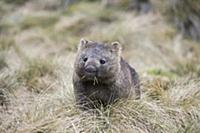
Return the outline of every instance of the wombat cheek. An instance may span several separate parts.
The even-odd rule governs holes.
[[[80,63],[77,65],[76,64],[75,71],[80,77],[81,74],[81,77],[84,73],[84,65]]]
[[[117,73],[118,73],[118,71],[117,67],[111,67],[108,69],[109,70],[107,71],[113,75]]]
[[[114,76],[115,72],[115,70],[114,72],[112,68],[104,68],[106,69],[101,69],[100,73],[99,71],[100,77],[110,77]]]

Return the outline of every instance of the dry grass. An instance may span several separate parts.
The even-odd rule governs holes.
[[[160,133],[180,133],[184,132],[197,133],[200,131],[199,125],[200,123],[200,68],[199,64],[200,52],[200,46],[198,42],[184,39],[160,14],[151,13],[139,16],[131,11],[125,11],[120,8],[108,8],[100,6],[101,2],[80,2],[76,3],[62,12],[43,9],[34,12],[30,5],[37,4],[32,1],[28,1],[25,5],[17,6],[14,13],[10,9],[0,21],[0,109],[0,132],[35,133],[64,133],[73,132],[77,133],[82,132],[102,132],[113,133],[117,132]],[[139,72],[141,81],[142,97],[139,101],[130,99],[122,100],[106,108],[86,111],[81,111],[75,103],[73,91],[72,80],[73,65],[77,44],[82,37],[110,43],[117,40],[121,42],[123,46],[123,55],[130,64]]]
[[[29,90],[34,92],[39,93],[50,86],[52,81],[56,78],[56,73],[53,71],[57,69],[56,65],[54,65],[52,61],[48,61],[48,59],[33,59],[31,60],[30,60],[25,68],[22,69],[24,70],[19,71],[18,76],[18,82],[25,85]]]
[[[151,99],[149,95],[148,96],[149,91],[158,91],[155,89],[162,89],[161,86],[155,83],[150,90],[145,91],[141,100],[137,101],[131,100],[121,101],[104,110],[97,110],[97,113],[80,111],[74,103],[72,89],[70,85],[65,86],[67,79],[61,79],[57,84],[59,90],[52,94],[44,93],[37,95],[31,93],[28,98],[25,96],[11,99],[9,110],[1,113],[2,120],[1,129],[2,131],[31,132],[98,132],[198,132],[199,128],[200,116],[199,111],[200,93],[199,89],[200,85],[200,81],[197,79],[187,80],[189,79],[182,79],[170,85],[170,89],[163,91],[160,99]]]

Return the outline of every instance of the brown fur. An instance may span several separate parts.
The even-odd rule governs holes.
[[[129,96],[133,96],[137,99],[140,98],[140,93],[139,80],[138,75],[134,69],[127,63],[124,60],[121,56],[121,45],[117,42],[112,43],[112,45],[107,45],[96,42],[89,41],[82,39],[80,42],[74,67],[75,68],[73,76],[73,81],[74,91],[77,103],[81,105],[84,109],[91,108],[95,108],[100,106],[98,105],[104,105],[104,106],[108,105],[121,98],[128,98]]]

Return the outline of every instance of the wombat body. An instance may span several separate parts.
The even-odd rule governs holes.
[[[75,97],[78,104],[85,109],[92,108],[98,108],[100,104],[105,106],[111,104],[118,99],[122,98],[126,98],[134,96],[135,100],[136,99],[140,98],[140,93],[139,80],[138,75],[134,69],[127,63],[124,60],[121,56],[121,47],[119,43],[115,42],[111,45],[107,45],[82,39],[80,42],[78,51],[74,67],[75,68],[73,76],[73,82]]]

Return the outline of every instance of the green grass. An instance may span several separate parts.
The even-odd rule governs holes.
[[[159,76],[167,77],[171,79],[174,79],[178,76],[176,74],[172,72],[159,69],[151,69],[153,70],[149,70],[148,73],[148,74],[152,75]]]

